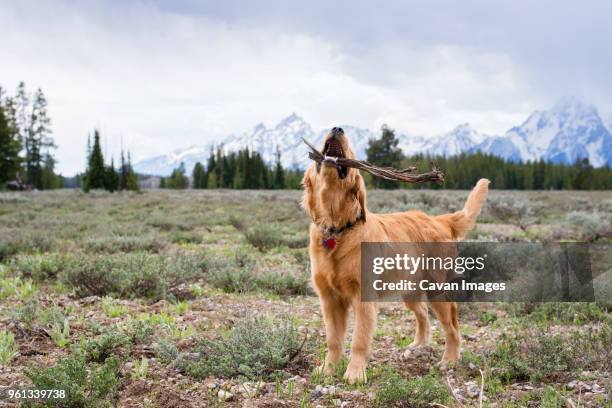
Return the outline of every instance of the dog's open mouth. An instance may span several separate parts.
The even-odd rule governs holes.
[[[346,177],[348,173],[348,168],[345,166],[341,166],[337,164],[336,159],[341,158],[345,158],[345,154],[340,141],[335,137],[331,137],[326,141],[323,153],[325,159],[323,162],[324,165],[333,166],[337,168],[338,173],[340,180]]]

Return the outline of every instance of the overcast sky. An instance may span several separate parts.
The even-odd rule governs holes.
[[[0,85],[12,91],[21,79],[33,90],[40,86],[48,97],[60,171],[69,175],[84,169],[86,136],[95,126],[102,130],[108,154],[117,154],[121,139],[137,159],[247,131],[259,121],[271,126],[294,111],[318,130],[344,122],[374,129],[385,123],[404,133],[430,135],[446,131],[466,121],[483,133],[501,133],[524,120],[533,110],[547,108],[561,96],[572,95],[599,107],[607,115],[612,109],[612,1],[558,2],[484,1],[298,1],[138,1],[72,2],[0,0]]]

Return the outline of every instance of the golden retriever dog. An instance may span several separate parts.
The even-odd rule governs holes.
[[[453,213],[436,216],[429,216],[417,210],[390,214],[374,214],[369,212],[366,205],[366,191],[364,181],[358,170],[334,165],[327,160],[322,163],[314,162],[306,171],[303,180],[304,191],[303,206],[311,218],[309,248],[312,271],[312,282],[319,297],[325,326],[327,351],[325,361],[319,369],[326,375],[332,374],[343,353],[349,306],[353,309],[355,324],[350,350],[350,360],[344,376],[350,383],[367,382],[366,371],[377,318],[377,305],[373,302],[360,302],[360,242],[452,242],[462,238],[472,229],[487,195],[489,180],[481,179],[470,194],[463,209]],[[460,356],[460,336],[457,315],[457,305],[453,302],[430,302],[431,306],[445,333],[445,349],[441,363],[458,360]],[[325,156],[355,158],[347,137],[341,128],[333,128],[326,137],[322,152]],[[429,343],[430,331],[427,302],[404,302],[415,314],[417,327],[414,341],[410,347],[423,346]]]

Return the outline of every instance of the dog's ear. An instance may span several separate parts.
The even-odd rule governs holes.
[[[363,178],[358,174],[355,181],[355,193],[361,209],[361,213],[365,222],[366,219],[366,214],[367,210],[366,205],[366,191],[365,184]]]

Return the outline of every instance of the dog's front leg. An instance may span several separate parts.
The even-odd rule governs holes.
[[[323,292],[320,296],[321,306],[326,332],[327,352],[323,366],[320,368],[325,375],[332,375],[335,369],[335,365],[339,362],[343,354],[343,348],[347,325],[348,311],[348,304],[340,298],[330,294],[326,294]]]
[[[366,369],[369,357],[373,335],[376,326],[377,312],[376,304],[369,302],[361,302],[357,298],[353,303],[353,308],[355,316],[355,326],[351,346],[351,354],[349,363],[346,371],[344,377],[351,384],[358,382],[367,382]]]

